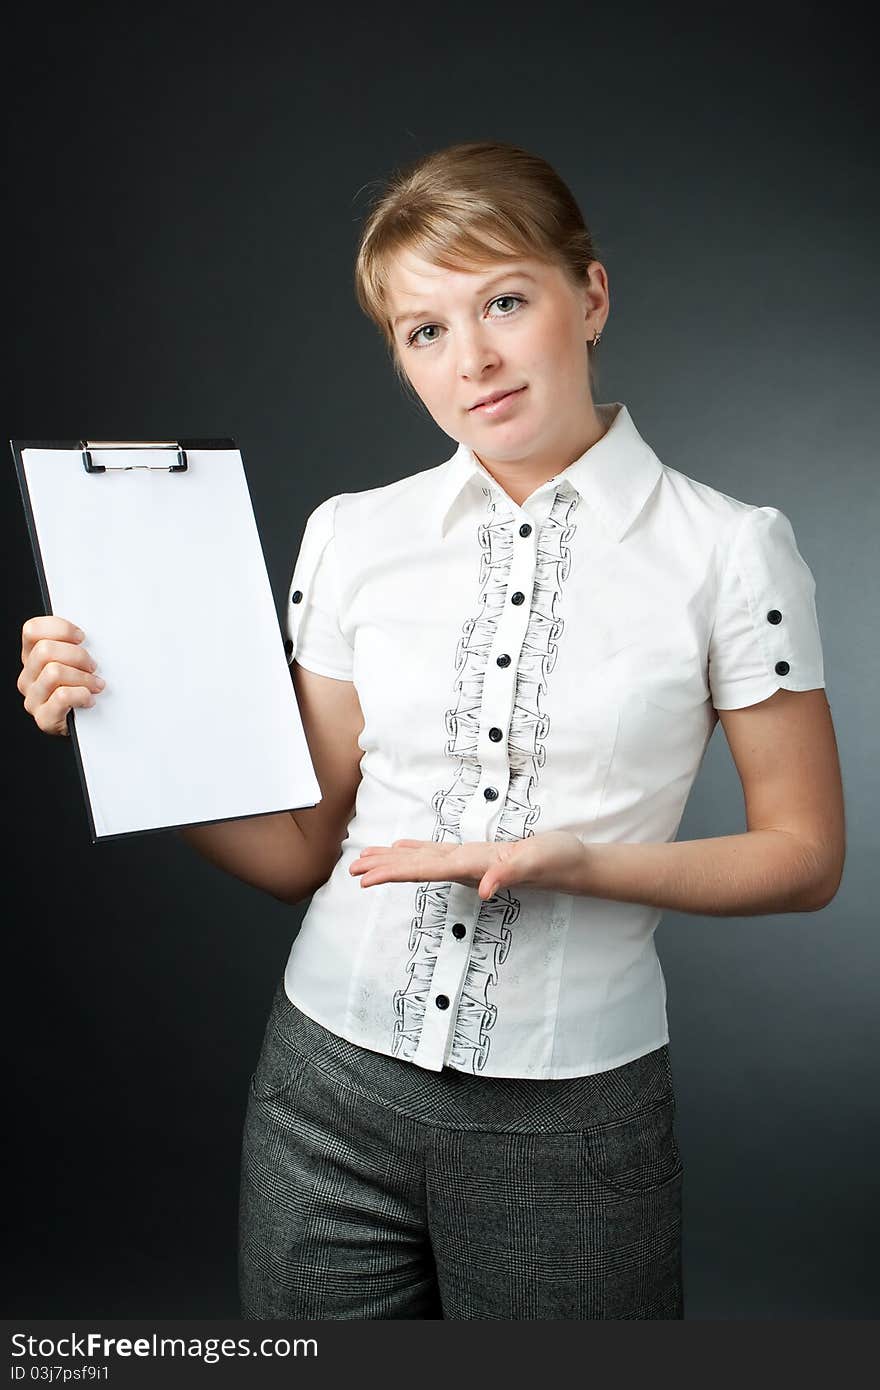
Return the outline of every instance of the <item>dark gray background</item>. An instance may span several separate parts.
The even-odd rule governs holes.
[[[875,821],[877,636],[876,416],[878,295],[875,73],[858,11],[799,3],[737,7],[537,6],[529,23],[502,6],[381,7],[295,20],[290,6],[42,7],[7,32],[4,88],[11,127],[3,428],[6,438],[236,436],[241,445],[280,615],[306,514],[329,494],[377,486],[449,458],[456,445],[398,387],[376,330],[359,314],[351,288],[354,250],[370,187],[396,164],[458,139],[504,138],[543,154],[570,184],[595,234],[611,285],[611,315],[599,350],[597,400],[623,400],[663,461],[736,497],[785,511],[813,573],[847,799],[848,860],[842,889],[823,913],[731,919],[667,913],[657,935],[668,986],[679,1142],[685,1158],[685,1287],[688,1318],[867,1318],[878,1314],[878,1045]],[[71,745],[39,734],[17,694],[21,622],[43,607],[10,456],[5,475],[5,709],[9,855],[3,989],[7,1036],[6,1316],[234,1317],[238,1158],[246,1094],[273,988],[302,915],[213,869],[168,832],[92,846]],[[744,830],[740,787],[719,725],[679,830],[683,840]],[[235,632],[207,656],[221,676],[237,649]]]

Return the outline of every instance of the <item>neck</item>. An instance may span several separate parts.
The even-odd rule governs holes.
[[[513,501],[519,506],[539,487],[562,471],[583,454],[604,435],[606,429],[597,412],[593,402],[589,399],[587,411],[581,415],[562,443],[557,441],[545,450],[517,459],[493,460],[474,453],[474,455]]]

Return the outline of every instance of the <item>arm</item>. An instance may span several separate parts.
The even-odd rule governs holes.
[[[307,742],[323,798],[315,807],[204,826],[182,827],[177,833],[213,865],[292,906],[311,896],[327,880],[337,860],[356,797],[362,752],[357,740],[364,723],[359,700],[353,683],[319,675],[292,663],[291,671]]]
[[[284,902],[297,903],[313,893],[314,861],[305,836],[295,821],[295,812],[285,812],[207,825],[184,826],[177,830],[178,835],[204,858],[220,869]]]
[[[592,896],[641,903],[698,914],[736,916],[820,910],[832,900],[840,884],[845,857],[845,820],[841,774],[831,714],[824,689],[796,692],[780,689],[769,698],[746,708],[718,711],[743,787],[748,830],[744,833],[692,841],[665,843],[584,844],[584,860],[575,891]]]

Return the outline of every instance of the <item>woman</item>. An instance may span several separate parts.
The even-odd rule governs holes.
[[[665,988],[653,938],[663,907],[717,916],[817,910],[834,897],[845,857],[842,794],[811,577],[783,512],[737,500],[660,463],[622,403],[595,404],[591,362],[609,313],[608,279],[572,194],[549,164],[515,146],[484,142],[441,149],[395,175],[365,221],[355,272],[359,303],[382,332],[398,375],[458,448],[449,460],[386,485],[329,497],[308,518],[288,598],[288,657],[323,800],[313,809],[181,832],[214,863],[290,903],[312,899],[277,988],[250,1094],[242,1154],[240,1265],[242,1316],[257,1318],[682,1318],[682,1161],[676,1142]],[[24,624],[21,691],[40,728],[61,734],[67,709],[95,699],[86,651],[65,619],[41,617]],[[743,834],[675,843],[687,796],[719,717],[743,783],[749,828]]]

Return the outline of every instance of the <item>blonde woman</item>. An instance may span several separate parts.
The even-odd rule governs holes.
[[[180,832],[219,867],[293,905],[312,899],[276,991],[250,1093],[241,1158],[240,1306],[244,1318],[658,1319],[684,1317],[681,1251],[683,1166],[676,1140],[665,986],[653,939],[663,908],[720,917],[822,909],[836,893],[844,858],[843,799],[810,572],[783,511],[725,495],[659,461],[624,403],[595,403],[593,358],[609,316],[608,278],[573,195],[546,161],[513,145],[477,141],[437,151],[394,174],[366,217],[355,268],[358,302],[379,329],[400,379],[457,447],[450,458],[385,485],[329,496],[308,517],[287,600],[287,654],[323,798],[316,808]],[[41,616],[24,624],[20,690],[39,727],[61,734],[68,709],[98,698],[87,652],[66,620]],[[738,834],[677,843],[675,837],[692,783],[719,719],[743,784],[748,828]]]

